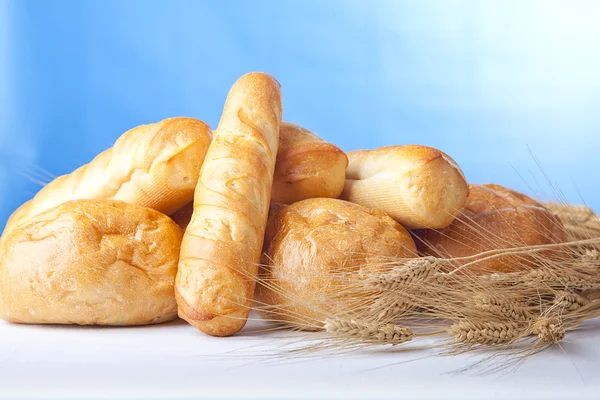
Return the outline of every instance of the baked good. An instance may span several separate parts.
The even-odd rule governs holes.
[[[418,256],[416,247],[408,231],[391,218],[382,212],[337,199],[316,198],[300,201],[275,211],[269,218],[265,239],[261,270],[256,293],[256,309],[265,319],[284,323],[303,329],[317,329],[324,316],[333,314],[340,315],[365,302],[365,298],[355,298],[345,289],[351,279],[387,270],[390,261]]]
[[[207,334],[215,336],[227,336],[236,333],[245,325],[250,309],[268,214],[282,112],[280,85],[273,77],[263,73],[251,73],[243,76],[233,85],[227,98],[221,119],[203,164],[195,193],[193,215],[183,238],[176,284],[176,294],[179,316]]]
[[[382,210],[407,228],[442,228],[448,226],[464,206],[468,192],[468,186],[460,168],[448,155],[436,149],[418,145],[384,147],[374,150],[351,151],[347,154],[349,159],[344,190],[340,198],[372,208]]]
[[[325,141],[307,129],[292,123],[282,122],[279,132],[279,146],[275,169],[271,200],[276,203],[287,204],[313,197],[325,197],[338,198],[342,192],[345,180],[345,172],[348,162],[347,157],[343,151],[334,145]],[[184,230],[187,226],[192,214],[193,202],[190,202],[171,216]]]
[[[452,224],[445,229],[433,230],[415,230],[417,246],[422,253],[445,258],[464,257],[491,250],[516,247],[559,243],[565,241],[565,234],[561,221],[541,204],[523,194],[496,184],[485,184],[483,185],[470,185],[470,192],[465,208]],[[511,272],[529,268],[535,264],[533,256],[522,255],[508,256],[509,255],[478,262],[464,269],[473,274],[484,274],[492,272]],[[537,253],[538,257],[561,257],[561,251],[546,251],[542,253]],[[454,262],[455,267],[461,266],[462,262]]]
[[[22,323],[57,324],[138,325],[159,323],[176,318],[176,306],[174,294],[174,283],[182,231],[172,220],[157,211],[114,200],[78,200],[67,202],[38,214],[8,233],[0,250],[0,316],[5,320]]]
[[[201,166],[211,138],[211,129],[201,121],[193,118],[177,117],[146,125],[142,125],[125,132],[115,143],[113,147],[101,153],[89,163],[69,174],[58,177],[40,190],[33,199],[27,202],[14,212],[6,226],[5,233],[36,215],[64,202],[77,199],[115,199],[154,209],[168,215],[176,211],[191,201]]]
[[[279,203],[288,204],[308,198],[319,197],[328,197],[335,198],[339,197],[343,190],[345,178],[345,171],[348,164],[348,159],[344,152],[336,146],[325,141],[307,129],[295,124],[283,122],[280,129],[279,149],[275,168],[272,195],[272,200]]]

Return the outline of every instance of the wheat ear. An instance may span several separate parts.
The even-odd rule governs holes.
[[[399,266],[393,269],[389,273],[383,274],[373,274],[368,277],[366,281],[367,285],[382,290],[395,290],[412,283],[424,280],[433,273],[438,271],[444,261],[433,257],[423,257],[410,260]]]
[[[473,302],[476,307],[481,310],[486,311],[497,316],[509,319],[511,321],[518,322],[525,322],[533,319],[534,318],[533,314],[524,307],[498,296],[493,296],[478,294],[473,298]]]
[[[513,322],[482,322],[462,321],[449,326],[449,332],[454,338],[457,343],[489,345],[500,344],[509,344],[514,342],[520,338],[526,335],[526,332],[520,328],[518,324]]]
[[[325,332],[347,339],[356,340],[362,343],[379,344],[386,344],[397,345],[412,340],[414,335],[410,328],[406,328],[391,324],[380,324],[361,322],[351,319],[332,318],[324,320],[324,328]]]
[[[533,325],[531,330],[533,334],[537,334],[540,341],[548,343],[557,343],[561,341],[565,336],[565,328],[563,327],[561,319],[555,316],[550,317],[540,317]]]

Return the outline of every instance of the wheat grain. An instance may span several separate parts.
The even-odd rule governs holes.
[[[500,317],[507,318],[512,321],[517,321],[524,322],[533,319],[533,314],[528,311],[527,309],[516,304],[507,299],[500,296],[494,296],[479,294],[473,298],[473,302],[478,309],[489,312]]]
[[[411,328],[406,328],[391,324],[380,324],[361,322],[350,319],[333,318],[324,320],[324,328],[325,332],[330,333],[343,338],[358,341],[362,343],[379,344],[386,344],[397,345],[412,340],[414,336]]]
[[[521,329],[517,323],[511,322],[484,322],[463,321],[453,324],[449,328],[449,333],[454,337],[455,342],[467,344],[479,344],[483,345],[506,344],[512,343],[525,335],[525,332]]]
[[[424,280],[429,277],[432,273],[437,272],[440,268],[443,262],[442,260],[432,257],[423,257],[407,261],[402,265],[385,274],[371,274],[366,281],[367,285],[382,290],[395,290],[412,283]]]

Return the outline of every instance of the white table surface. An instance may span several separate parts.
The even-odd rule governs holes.
[[[263,332],[261,323],[251,321],[240,336],[229,338],[207,337],[181,321],[151,327],[113,328],[58,326],[26,326],[0,322],[0,398],[198,398],[396,398],[419,399],[435,398],[454,399],[555,399],[573,398],[600,399],[600,318],[589,322],[579,331],[569,333],[563,343],[531,358],[516,370],[490,375],[477,375],[473,372],[456,374],[452,372],[471,364],[472,356],[439,357],[429,350],[412,349],[399,352],[336,356],[299,360],[289,357],[272,357],[284,339]],[[429,341],[421,341],[413,345],[421,347]]]

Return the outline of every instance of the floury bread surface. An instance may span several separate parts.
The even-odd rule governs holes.
[[[8,233],[0,252],[0,316],[5,320],[22,323],[101,325],[137,325],[159,323],[177,318],[174,285],[182,231],[170,218],[154,210],[112,200],[78,200],[65,203],[37,215]]]

